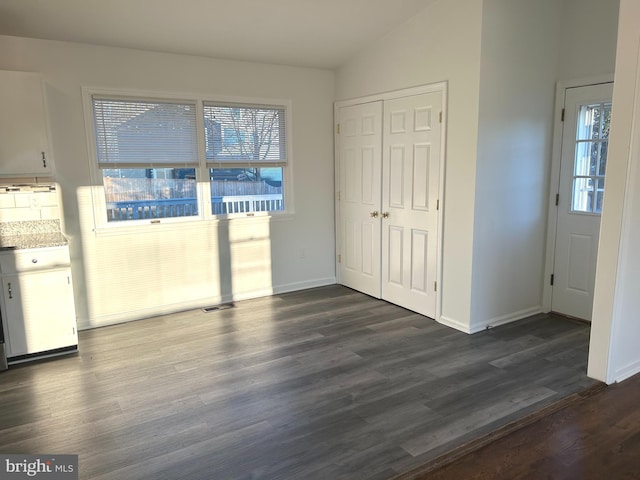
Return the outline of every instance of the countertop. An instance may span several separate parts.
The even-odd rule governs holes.
[[[60,229],[60,224],[58,220],[42,220],[38,221],[23,221],[0,223],[0,251],[6,251],[22,249],[29,249],[60,246],[64,246],[68,245],[68,241]]]
[[[10,250],[39,248],[59,246],[64,246],[68,245],[68,241],[61,232],[44,232],[40,233],[36,233],[13,235],[0,236],[0,252]]]

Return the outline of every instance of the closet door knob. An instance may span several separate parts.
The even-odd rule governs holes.
[[[386,218],[385,219],[389,217],[389,213],[387,212],[383,212],[382,214],[382,218]]]

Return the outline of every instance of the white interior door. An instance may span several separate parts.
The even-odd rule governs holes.
[[[438,204],[440,173],[441,125],[438,118],[442,108],[442,92],[435,92],[385,101],[384,108],[382,215],[382,298],[432,318],[436,317],[436,300],[438,217]]]
[[[341,251],[338,265],[340,282],[345,285],[377,298],[381,297],[380,274],[381,244],[379,215],[381,202],[382,101],[374,102],[339,108],[339,121],[340,131],[336,138],[339,168],[340,234]]]
[[[601,212],[604,191],[613,83],[581,87],[567,88],[565,98],[565,116],[563,132],[558,203],[558,213],[551,307],[553,311],[585,320],[591,320]]]

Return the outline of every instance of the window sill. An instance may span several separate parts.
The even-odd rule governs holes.
[[[206,219],[170,219],[172,220],[156,223],[151,223],[151,221],[137,221],[133,224],[126,222],[118,222],[110,225],[98,227],[93,230],[96,237],[126,236],[126,235],[177,231],[207,229],[214,227],[220,224],[231,223],[236,224],[269,223],[292,220],[295,216],[293,212],[278,213],[258,215],[235,214],[224,217],[213,217]]]

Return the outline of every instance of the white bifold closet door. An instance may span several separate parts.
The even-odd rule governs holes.
[[[442,107],[442,92],[427,93],[343,107],[339,111],[340,132],[336,136],[339,168],[339,246],[340,256],[338,264],[340,283],[376,297],[384,299],[435,319],[438,247],[438,206],[440,173],[441,125],[439,118]]]

